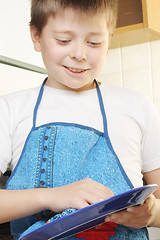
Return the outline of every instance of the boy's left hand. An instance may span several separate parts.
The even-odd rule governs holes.
[[[128,227],[137,228],[141,228],[147,226],[152,225],[153,218],[155,217],[156,213],[156,206],[155,208],[156,203],[156,199],[154,195],[152,193],[145,201],[142,205],[138,206],[131,207],[126,210],[121,211],[113,214],[108,217],[106,217],[105,221],[108,222],[113,222],[117,224],[121,224]]]

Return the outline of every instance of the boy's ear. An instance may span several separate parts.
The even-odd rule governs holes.
[[[106,56],[107,56],[109,52],[109,47],[107,50]]]
[[[35,26],[30,26],[30,31],[31,37],[34,47],[35,51],[40,52],[41,50],[40,35]]]

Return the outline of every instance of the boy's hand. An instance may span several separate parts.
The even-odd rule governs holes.
[[[114,195],[110,189],[99,183],[94,181],[91,179],[84,179],[77,182],[72,183],[64,186],[51,189],[43,189],[47,191],[46,192],[45,200],[48,200],[48,204],[47,208],[55,212],[60,212],[66,209],[71,208],[80,209],[85,207],[89,205],[110,197]]]
[[[139,228],[137,229],[147,226],[152,225],[153,218],[155,217],[156,205],[156,199],[154,195],[152,193],[145,201],[142,205],[138,206],[135,206],[111,215],[104,220],[107,222],[113,222],[119,224],[126,225],[124,226],[135,228]]]

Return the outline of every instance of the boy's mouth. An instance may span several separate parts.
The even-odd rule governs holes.
[[[68,67],[64,66],[69,72],[73,73],[77,73],[77,74],[86,72],[87,70],[88,69],[84,69],[76,68]]]

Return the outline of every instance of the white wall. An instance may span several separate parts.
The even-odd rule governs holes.
[[[0,55],[31,64],[42,67],[44,67],[40,54],[34,51],[32,42],[30,38],[29,26],[30,16],[30,0],[0,0],[0,30],[1,28],[0,37]],[[0,95],[6,94],[15,91],[22,89],[33,87],[39,85],[46,76],[41,74],[36,73],[18,68],[5,65],[0,63]]]
[[[29,63],[43,67],[44,67],[43,63],[40,57],[40,54],[36,52],[33,50],[33,46],[30,37],[29,29],[30,13],[30,0],[0,0],[0,30],[1,28],[0,37],[0,55],[1,55],[12,58]]]
[[[140,92],[148,96],[152,100],[160,111],[160,40],[156,41],[140,44],[114,49],[109,51],[106,61],[105,66],[101,75],[99,78],[107,84],[115,85],[127,88],[130,88]]]
[[[38,86],[39,85],[40,85],[46,76],[42,74],[36,73],[18,68],[2,64],[0,64],[0,95],[2,95],[17,91],[21,90],[22,89],[26,89]]]

